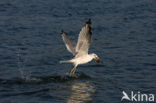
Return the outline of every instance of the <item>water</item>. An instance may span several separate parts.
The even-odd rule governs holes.
[[[4,0],[0,2],[0,103],[77,103],[120,103],[123,90],[129,93],[132,91],[144,93],[152,93],[156,95],[156,37],[156,4],[155,0],[78,0],[56,0],[58,1],[50,0]],[[68,35],[76,41],[79,32],[84,22],[88,20],[88,18],[92,18],[93,38],[89,53],[95,52],[101,59],[100,65],[93,61],[87,64],[78,66],[75,77],[69,77],[68,73],[72,66],[71,64],[59,64],[59,60],[67,60],[73,57],[66,49],[61,38],[60,32],[62,28]]]

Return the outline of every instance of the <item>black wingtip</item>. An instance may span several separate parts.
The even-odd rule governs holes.
[[[87,24],[91,24],[91,20],[90,17],[86,23]]]
[[[61,34],[65,33],[64,32],[63,28],[61,31]]]

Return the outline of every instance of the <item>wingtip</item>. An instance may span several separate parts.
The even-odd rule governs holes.
[[[87,24],[91,24],[91,20],[90,17],[86,23]]]
[[[64,32],[63,28],[61,31],[61,34],[65,33]]]

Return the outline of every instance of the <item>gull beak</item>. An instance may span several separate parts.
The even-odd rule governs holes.
[[[98,57],[95,58],[95,59],[98,64],[100,62],[100,58]]]

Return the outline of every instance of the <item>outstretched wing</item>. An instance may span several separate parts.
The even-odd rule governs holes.
[[[92,36],[91,27],[91,19],[89,19],[82,28],[79,35],[78,40],[76,47],[76,54],[77,52],[76,57],[77,57],[87,54],[88,54],[89,44],[90,46],[91,40],[91,34]]]
[[[64,42],[66,46],[68,51],[71,52],[74,56],[76,54],[75,47],[76,47],[76,43],[71,40],[62,29],[62,37]]]

